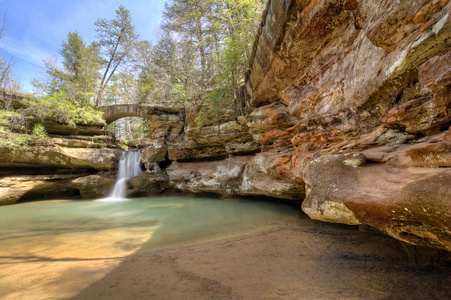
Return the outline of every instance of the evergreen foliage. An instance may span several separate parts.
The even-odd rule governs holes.
[[[47,137],[47,133],[43,124],[39,123],[38,123],[36,124],[35,124],[32,131],[32,135],[39,137]]]
[[[145,96],[151,99],[163,101],[171,100],[176,101],[184,101],[198,95],[207,95],[199,97],[216,109],[222,106],[233,107],[237,113],[243,113],[242,107],[245,103],[240,94],[240,89],[244,83],[244,75],[249,66],[258,23],[264,4],[264,0],[172,0],[165,3],[164,18],[161,28],[162,32],[160,40],[153,48],[151,54],[151,66],[143,71],[141,77],[146,79],[146,83],[141,86]],[[213,103],[212,99],[219,100]]]
[[[101,104],[102,97],[111,79],[116,72],[126,61],[132,51],[138,37],[138,36],[135,32],[135,28],[131,23],[131,19],[130,12],[121,5],[116,11],[116,18],[112,20],[100,19],[95,22],[97,37],[99,40],[99,44],[103,49],[103,53],[106,58],[106,63],[103,75],[98,92],[96,102],[97,106]]]
[[[45,60],[46,71],[44,78],[33,81],[36,95],[28,100],[25,108],[15,112],[6,107],[0,113],[0,130],[5,133],[26,123],[27,117],[42,122],[34,127],[33,134],[37,136],[45,136],[44,121],[48,119],[73,126],[80,124],[99,123],[102,119],[101,113],[94,109],[95,106],[153,101],[163,102],[172,101],[184,103],[190,100],[201,108],[195,122],[200,127],[210,116],[219,116],[224,108],[233,108],[237,114],[242,114],[245,103],[241,91],[244,81],[244,75],[249,66],[257,26],[265,0],[168,0],[165,5],[158,42],[153,45],[147,41],[139,41],[133,25],[130,13],[124,6],[119,6],[113,19],[98,19],[93,26],[98,39],[88,45],[78,32],[69,32],[66,40],[62,41],[59,63],[55,57]],[[123,119],[109,126],[119,137],[130,140],[148,136],[147,125],[143,120]],[[9,65],[4,68],[0,56],[0,79],[11,70]],[[0,26],[0,39],[4,31]]]

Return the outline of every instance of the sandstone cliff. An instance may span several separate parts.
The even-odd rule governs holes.
[[[251,115],[259,115],[258,123],[262,130],[255,135],[266,149],[291,152],[292,177],[305,182],[307,195],[302,205],[304,211],[315,219],[331,222],[371,225],[404,242],[451,250],[451,142],[450,137],[451,113],[451,4],[447,1],[366,1],[349,0],[345,1],[271,1],[258,43],[248,85],[253,89],[253,105],[260,107]],[[249,120],[250,127],[256,121]]]
[[[149,172],[169,177],[168,185],[162,189],[230,195],[261,195],[298,201],[309,216],[322,221],[371,226],[409,244],[451,250],[451,113],[451,4],[447,0],[425,1],[339,0],[307,1],[271,0],[268,5],[257,41],[252,65],[246,85],[254,109],[249,115],[237,117],[228,112],[200,127],[192,122],[200,108],[186,107],[171,117],[160,115],[154,133],[155,143],[144,151],[143,160]]]
[[[19,124],[21,126],[10,126],[12,131],[0,131],[0,205],[13,204],[19,200],[36,199],[55,197],[79,196],[82,178],[85,177],[89,179],[92,174],[114,170],[117,164],[117,151],[112,143],[112,137],[105,134],[104,123],[94,122],[72,126],[48,119],[43,122],[32,117],[28,117]],[[3,91],[0,95],[0,104],[7,99],[11,107],[16,108],[24,107],[23,100],[29,96],[19,93],[12,93]],[[34,136],[29,134],[34,124],[42,122],[49,137]],[[114,178],[106,179],[108,188],[95,193],[98,196],[107,194],[114,183]],[[12,113],[12,117],[21,115]],[[83,190],[81,194],[88,195]],[[10,123],[15,124],[13,118]]]

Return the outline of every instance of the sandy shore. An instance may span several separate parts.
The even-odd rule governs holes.
[[[150,251],[144,249],[128,257],[102,279],[95,282],[72,299],[250,299],[448,299],[451,294],[451,268],[421,268],[408,266],[406,258],[397,241],[370,233],[361,232],[351,227],[319,223],[305,218],[296,226],[274,228],[250,234],[211,241],[199,244],[169,249]]]
[[[0,299],[227,299],[448,299],[451,294],[451,269],[443,267],[437,268],[421,268],[409,266],[406,256],[397,241],[372,233],[359,231],[354,227],[322,223],[311,220],[302,215],[300,220],[293,225],[272,227],[245,234],[220,238],[193,244],[164,249],[155,249],[151,239],[143,243],[144,236],[135,235],[136,245],[142,245],[139,250],[125,248],[121,256],[105,253],[105,249],[87,249],[92,258],[70,256],[66,253],[59,258],[47,259],[31,254],[26,257],[3,257],[0,273]],[[76,246],[72,246],[74,255],[81,251]]]

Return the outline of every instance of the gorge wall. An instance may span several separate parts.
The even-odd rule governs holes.
[[[247,116],[236,116],[232,111],[214,112],[194,103],[188,105],[172,104],[141,106],[139,111],[148,118],[153,140],[143,144],[142,158],[146,171],[128,181],[129,196],[146,195],[163,192],[211,193],[224,195],[265,196],[297,202],[310,217],[321,221],[369,226],[411,245],[429,247],[451,251],[451,5],[448,0],[387,1],[383,0],[270,0],[267,5],[256,42],[253,60],[246,82],[246,90],[251,100],[252,110]],[[77,152],[72,144],[61,145],[55,137],[50,148],[59,153],[44,160],[42,145],[32,151],[14,152],[2,150],[0,164],[17,170],[41,160],[50,167],[61,167],[80,170],[76,178],[60,177],[67,185],[85,197],[98,197],[107,192],[113,181],[97,171],[114,169],[117,150],[112,148],[84,149],[86,155]],[[2,182],[4,175],[0,182],[5,194],[13,189]],[[73,134],[68,140],[87,143],[86,138],[75,138]],[[204,116],[202,124],[198,122],[200,113]]]
[[[409,244],[430,246],[450,250],[451,216],[451,113],[451,4],[447,1],[366,1],[348,0],[344,1],[271,1],[259,38],[247,86],[252,95],[252,104],[258,107],[249,117],[260,117],[259,121],[248,120],[255,139],[260,142],[263,150],[290,153],[288,177],[306,183],[306,197],[301,207],[312,218],[325,221],[349,224],[367,224]]]
[[[408,244],[451,250],[451,73],[451,4],[447,1],[387,1],[377,0],[363,1],[351,0],[293,1],[273,0],[268,3],[257,39],[253,61],[246,85],[254,109],[249,115],[236,117],[226,113],[221,115],[219,124],[213,124],[213,115],[199,128],[193,121],[199,108],[187,107],[180,110],[178,116],[171,115],[155,120],[154,145],[144,150],[143,159],[148,170],[167,178],[168,185],[163,189],[230,195],[261,195],[298,201],[309,216],[317,220],[355,225],[368,225]]]

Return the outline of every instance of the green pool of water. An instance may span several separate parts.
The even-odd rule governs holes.
[[[72,244],[68,246],[88,249],[95,246],[97,254],[103,247],[111,252],[114,247],[119,251],[124,250],[150,249],[175,246],[255,231],[266,227],[286,225],[299,219],[300,209],[287,203],[247,200],[224,200],[213,198],[177,197],[138,198],[127,201],[113,202],[79,201],[59,200],[32,202],[0,207],[0,238],[1,252],[8,257],[12,251],[19,255],[33,257],[40,251],[59,247],[63,244]]]

